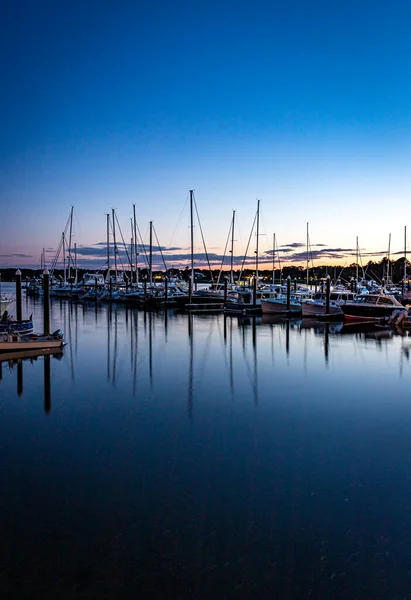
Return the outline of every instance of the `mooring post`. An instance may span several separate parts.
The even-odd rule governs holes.
[[[44,334],[49,336],[50,332],[50,293],[49,276],[49,272],[46,267],[43,272],[43,304],[44,326]]]
[[[329,315],[330,313],[330,284],[331,282],[330,277],[331,276],[327,275],[326,284],[326,314]]]
[[[16,317],[17,321],[21,321],[22,319],[22,278],[20,269],[19,268],[16,272]]]
[[[286,304],[287,311],[290,311],[291,290],[291,278],[289,275],[287,278],[287,306]]]
[[[224,279],[224,303],[225,305],[227,301],[228,291],[228,279],[226,276]]]
[[[297,290],[297,278],[294,278],[294,292],[298,291]]]
[[[164,289],[165,305],[167,305],[168,301],[168,280],[167,276],[165,276],[164,285]]]
[[[144,279],[144,299],[146,299],[147,295],[147,276],[145,276]]]
[[[188,301],[190,305],[192,301],[192,282],[191,277],[188,282]]]
[[[253,304],[254,308],[256,306],[257,296],[257,277],[255,274],[253,284]]]

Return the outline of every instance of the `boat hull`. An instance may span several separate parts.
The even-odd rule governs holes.
[[[342,310],[340,306],[330,304],[328,313],[326,310],[326,304],[322,302],[317,302],[302,302],[302,317],[311,317],[322,316],[326,314],[335,316],[340,315],[342,320],[344,315]]]
[[[26,320],[22,321],[18,321],[5,323],[0,323],[0,336],[6,333],[11,330],[20,334],[20,335],[24,335],[29,334],[33,332],[33,322],[30,320]]]
[[[399,306],[377,305],[363,305],[357,304],[350,305],[348,304],[341,307],[345,320],[354,321],[371,321],[382,318],[389,318],[394,310],[398,310]]]
[[[261,305],[262,313],[265,314],[301,314],[301,304],[295,304],[291,302],[289,308],[287,308],[287,303],[280,301],[268,301],[262,300]]]

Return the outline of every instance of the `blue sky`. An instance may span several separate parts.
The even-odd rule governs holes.
[[[406,1],[380,1],[211,2],[43,2],[11,2],[3,14],[1,29],[1,79],[0,194],[5,221],[1,224],[0,265],[36,264],[42,247],[56,247],[72,204],[75,208],[75,241],[86,249],[105,239],[105,214],[114,206],[126,232],[135,202],[141,231],[145,236],[150,218],[154,221],[161,245],[187,250],[189,239],[189,211],[182,211],[190,188],[195,190],[207,246],[220,256],[229,230],[232,208],[237,210],[236,252],[243,253],[256,208],[256,198],[261,198],[262,220],[261,252],[272,248],[272,232],[276,232],[279,244],[305,243],[306,222],[310,223],[310,242],[332,248],[353,249],[357,235],[364,255],[383,251],[392,233],[392,251],[400,251],[407,222],[411,179],[409,164],[411,145],[411,5]],[[201,251],[200,235],[196,227],[196,250]],[[339,262],[353,261],[342,252]]]

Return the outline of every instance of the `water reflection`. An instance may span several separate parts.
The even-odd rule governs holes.
[[[348,327],[340,323],[313,322],[298,320],[190,315],[173,312],[141,312],[118,306],[52,301],[52,327],[64,329],[67,344],[61,361],[49,356],[0,366],[2,486],[8,492],[1,516],[3,542],[0,557],[12,589],[24,576],[32,597],[62,597],[61,586],[77,590],[82,575],[84,597],[233,598],[365,598],[364,585],[372,598],[407,597],[409,581],[408,521],[411,492],[411,443],[409,437],[411,414],[407,368],[410,363],[411,339],[382,327]],[[32,304],[36,324],[41,320],[41,305]],[[38,397],[43,397],[43,410],[39,410]]]

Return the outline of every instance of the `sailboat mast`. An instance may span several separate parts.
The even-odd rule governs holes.
[[[77,257],[77,245],[75,241],[74,246],[75,266],[75,285],[77,285],[78,281],[78,274]]]
[[[191,278],[193,288],[194,286],[194,281],[195,277],[194,270],[194,236],[193,213],[193,190],[190,190],[190,217],[191,239]]]
[[[151,220],[150,222],[150,240],[149,259],[149,278],[151,288],[153,283],[152,278],[152,234],[153,224]]]
[[[257,203],[257,221],[256,234],[257,238],[256,243],[256,281],[258,285],[258,280],[259,260],[259,220],[260,204],[260,200],[258,200]]]
[[[72,236],[72,232],[73,212],[74,208],[73,206],[71,207],[70,220],[69,238],[68,255],[68,280],[70,280],[71,272],[70,274],[71,262],[71,252]]]
[[[113,234],[114,254],[114,261],[115,279],[115,283],[117,286],[117,278],[118,280],[117,271],[117,251],[116,240],[115,219],[115,210],[113,207],[112,212],[112,220]]]
[[[130,261],[131,277],[130,279],[132,284],[134,282],[133,269],[133,254],[134,250],[133,249],[134,245],[133,240],[133,221],[131,217],[130,219],[131,234],[130,243]]]
[[[307,221],[306,232],[306,282],[308,288],[309,282],[309,224]]]
[[[134,230],[134,234],[135,254],[135,265],[136,281],[137,286],[139,282],[138,263],[138,255],[137,236],[137,232],[136,215],[135,204],[133,204],[133,212]]]
[[[110,214],[108,213],[106,214],[107,230],[107,275],[106,280],[109,280],[110,276],[110,243],[109,238],[110,218]]]
[[[389,283],[390,279],[390,254],[391,238],[391,234],[390,232],[389,237],[388,251],[387,270],[387,284]]]
[[[275,233],[273,233],[273,251],[272,270],[272,280],[273,286],[275,283]]]
[[[65,284],[66,282],[66,268],[65,249],[65,234],[63,230],[62,235],[62,240],[63,258],[63,280]]]
[[[234,238],[235,218],[235,210],[233,210],[232,227],[231,248],[231,255],[230,276],[230,281],[232,287],[234,283],[233,266],[234,246]]]
[[[358,285],[358,280],[359,262],[359,250],[358,239],[358,235],[356,238],[356,285]]]

